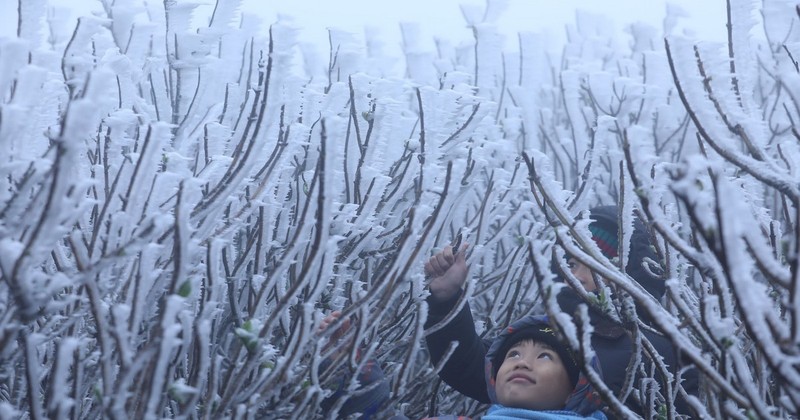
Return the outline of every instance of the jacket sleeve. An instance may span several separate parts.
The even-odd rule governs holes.
[[[442,380],[460,393],[483,403],[490,403],[484,373],[485,356],[488,349],[488,343],[480,339],[476,332],[472,315],[467,302],[458,314],[445,326],[426,336],[426,342],[432,362],[436,367],[444,356],[452,342],[458,342],[457,346],[438,374]],[[428,318],[425,324],[426,329],[435,325],[447,317],[451,310],[455,308],[461,293],[450,300],[445,302],[438,302],[429,296],[427,300],[429,304]]]
[[[653,333],[645,332],[645,336],[648,338],[664,361],[668,366],[673,375],[677,374],[678,369],[691,363],[683,360],[675,347],[666,337]],[[699,396],[699,380],[697,368],[692,367],[682,374],[682,385],[687,394],[695,396]],[[679,414],[692,414],[692,411],[687,401],[679,395],[676,401],[676,408]],[[658,380],[663,388],[663,379],[659,377]]]

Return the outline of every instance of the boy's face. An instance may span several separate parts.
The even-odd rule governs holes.
[[[514,345],[507,353],[504,360],[499,369],[496,378],[496,394],[499,403],[504,406],[514,408],[521,408],[533,410],[554,410],[563,409],[567,400],[573,389],[566,370],[558,354],[547,345],[529,340],[522,340]]]
[[[571,272],[576,279],[580,281],[584,288],[588,292],[594,292],[597,288],[592,271],[586,266],[575,258],[568,258],[567,264]]]

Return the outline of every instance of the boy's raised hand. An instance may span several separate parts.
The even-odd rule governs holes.
[[[468,270],[465,258],[466,249],[468,245],[464,244],[456,254],[453,254],[453,248],[449,245],[429,259],[424,265],[425,274],[429,279],[429,287],[432,297],[437,301],[443,302],[452,299],[458,292],[466,281]]]

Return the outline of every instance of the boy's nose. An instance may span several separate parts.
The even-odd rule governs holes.
[[[521,369],[532,370],[532,367],[527,358],[521,357],[516,362],[514,366],[514,369]]]

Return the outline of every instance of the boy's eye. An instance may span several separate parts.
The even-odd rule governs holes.
[[[508,358],[510,358],[519,357],[520,355],[519,351],[516,350],[512,350],[508,352],[507,357]]]
[[[568,259],[567,265],[570,270],[574,270],[577,266],[577,264],[574,259],[570,259],[569,261]]]
[[[543,359],[543,358],[546,359],[553,360],[554,358],[552,354],[548,352],[542,352],[538,357],[538,358]]]

